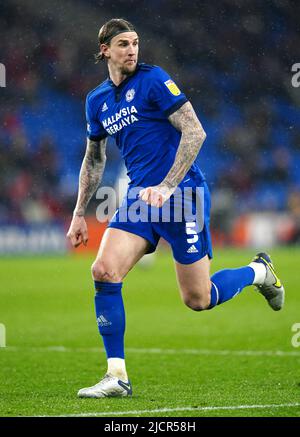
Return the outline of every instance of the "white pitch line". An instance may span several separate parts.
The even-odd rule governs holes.
[[[126,352],[136,354],[145,354],[186,355],[199,355],[236,356],[276,356],[280,357],[288,356],[300,358],[300,351],[288,351],[274,350],[276,351],[268,350],[225,350],[203,349],[174,349],[152,348],[132,348],[126,348]],[[99,347],[87,347],[85,348],[58,346],[27,347],[9,346],[5,348],[0,348],[0,352],[5,350],[9,352],[44,352],[42,351],[51,352],[76,353],[99,353],[104,351],[104,349]]]
[[[206,411],[229,410],[259,409],[281,408],[300,407],[300,403],[289,403],[285,404],[277,404],[255,405],[249,405],[227,406],[195,407],[197,408],[189,407],[166,408],[156,409],[137,410],[125,411],[117,411],[109,412],[111,411],[104,412],[86,413],[70,414],[54,416],[32,416],[35,417],[85,417],[108,416],[112,416],[133,415],[137,416],[141,414],[152,413],[167,413],[185,411]]]

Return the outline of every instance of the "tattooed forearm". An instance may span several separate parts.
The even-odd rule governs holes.
[[[180,143],[176,155],[174,163],[164,180],[161,184],[167,185],[171,189],[177,187],[182,180],[193,163],[206,137],[206,135],[198,118],[191,104],[187,102],[178,110],[169,117],[169,120],[176,129],[182,132]]]
[[[78,196],[76,206],[73,214],[79,216],[84,216],[88,204],[102,179],[106,161],[105,148],[106,150],[106,139],[98,141],[94,141],[87,139],[87,146],[85,156],[83,160],[80,172]]]

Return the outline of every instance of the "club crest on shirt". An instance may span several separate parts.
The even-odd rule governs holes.
[[[180,95],[181,92],[175,83],[170,79],[171,80],[169,80],[165,82],[164,83],[171,93],[172,94],[176,96]]]
[[[132,87],[132,89],[130,89],[126,92],[126,96],[125,97],[127,102],[131,102],[133,99],[135,95],[135,91]]]

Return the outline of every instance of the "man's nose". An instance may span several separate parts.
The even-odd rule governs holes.
[[[129,55],[134,56],[136,53],[136,46],[132,45],[130,45],[129,48]]]

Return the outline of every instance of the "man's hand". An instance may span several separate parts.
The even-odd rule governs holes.
[[[145,188],[139,192],[139,198],[144,201],[149,205],[156,207],[162,207],[162,206],[171,196],[175,191],[177,187],[173,188],[170,188],[164,184],[160,184],[160,185]]]
[[[86,247],[88,240],[88,232],[86,222],[83,216],[78,216],[74,215],[68,232],[67,235],[73,247],[77,248],[82,242]]]

